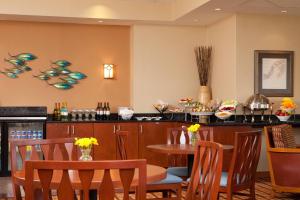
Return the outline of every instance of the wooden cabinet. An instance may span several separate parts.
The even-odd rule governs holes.
[[[140,123],[139,126],[139,158],[143,158],[147,159],[147,163],[161,166],[166,167],[168,166],[168,156],[164,154],[156,153],[152,151],[147,148],[148,145],[161,144],[166,144],[167,142],[167,128],[174,127],[175,123],[169,122],[151,122],[145,123],[147,122],[143,123]]]
[[[46,126],[46,137],[47,139],[58,138],[77,137],[92,137],[93,135],[93,124],[91,123],[48,123]]]
[[[115,135],[116,125],[113,123],[94,123],[94,136],[98,141],[99,145],[95,145],[94,148],[94,160],[112,160],[116,159],[117,152],[116,151],[116,139]]]
[[[129,122],[131,123],[118,123],[117,126],[117,130],[128,131],[129,133],[128,137],[128,141],[129,147],[128,148],[127,155],[128,159],[138,159],[138,155],[139,145],[138,140],[139,128],[138,123],[133,123]],[[117,159],[120,159],[119,152],[117,155]]]

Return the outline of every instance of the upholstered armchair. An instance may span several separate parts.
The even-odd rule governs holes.
[[[286,125],[273,126],[271,127],[265,127],[264,131],[266,139],[266,145],[268,160],[269,168],[271,179],[272,187],[273,191],[280,192],[291,192],[300,193],[300,149],[296,149],[295,138],[292,132],[292,126],[284,124]]]

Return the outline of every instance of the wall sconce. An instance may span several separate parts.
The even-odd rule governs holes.
[[[114,65],[112,64],[104,64],[104,79],[113,79],[114,77]]]

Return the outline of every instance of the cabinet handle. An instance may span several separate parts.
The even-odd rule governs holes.
[[[144,126],[140,125],[140,133],[144,132],[143,131],[143,127]]]
[[[75,135],[75,128],[73,124],[72,129],[72,134]]]
[[[113,129],[113,133],[116,133],[116,126],[114,124]]]
[[[70,126],[68,124],[67,131],[68,136],[70,133]]]

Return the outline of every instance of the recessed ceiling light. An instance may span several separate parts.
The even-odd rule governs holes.
[[[103,23],[103,20],[100,20],[97,22],[102,23]]]
[[[281,13],[287,13],[287,10],[282,10]]]
[[[216,8],[213,10],[217,11],[221,11],[223,9],[220,8]]]
[[[197,19],[192,20],[195,22],[196,22],[200,21]]]

